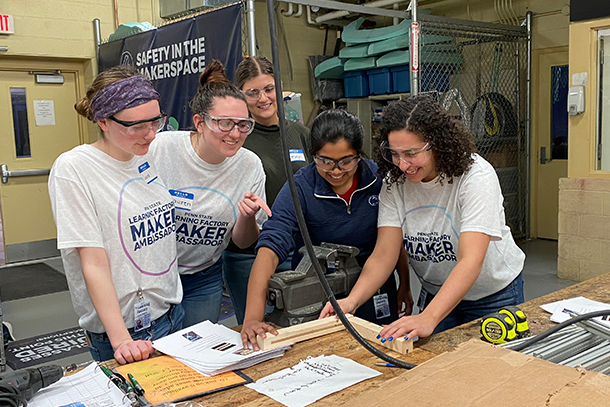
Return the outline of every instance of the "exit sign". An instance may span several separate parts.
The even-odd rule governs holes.
[[[0,14],[0,34],[14,34],[14,26],[13,17],[12,15],[8,15]]]

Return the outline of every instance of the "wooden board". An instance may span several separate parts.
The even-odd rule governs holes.
[[[278,336],[269,334],[264,339],[257,335],[257,342],[261,350],[268,350],[290,345],[307,340],[343,330],[344,327],[338,318],[323,318],[325,319],[316,320],[285,328],[278,329]],[[377,337],[379,332],[382,328],[380,326],[365,320],[351,315],[347,315],[349,321],[360,335],[369,341],[395,351],[402,354],[413,352],[413,342],[411,339],[407,340],[401,337],[390,341],[381,342]]]

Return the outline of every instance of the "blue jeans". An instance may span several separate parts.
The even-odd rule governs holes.
[[[485,316],[491,313],[496,312],[503,307],[507,306],[520,304],[524,302],[523,285],[523,273],[521,272],[508,286],[495,293],[481,299],[472,301],[463,300],[452,310],[450,314],[446,317],[438,324],[433,333],[438,333]],[[434,297],[432,293],[427,293],[425,302],[419,310],[423,310],[431,302]]]
[[[223,251],[223,277],[225,286],[229,293],[235,312],[236,319],[238,324],[242,324],[244,319],[246,307],[248,282],[252,266],[256,257],[254,254],[242,253],[238,253],[227,251]],[[292,251],[287,259],[277,267],[276,271],[282,271],[291,270]],[[266,314],[270,313],[274,308],[267,305]]]
[[[220,313],[222,298],[223,287],[222,274],[222,262],[220,258],[215,264],[208,268],[193,274],[180,275],[183,291],[182,307],[184,308],[185,314],[183,325],[185,328],[207,320],[214,323],[218,322]]]
[[[135,333],[133,328],[128,330],[133,340],[153,340],[161,338],[178,331],[182,329],[182,323],[184,316],[184,311],[180,304],[172,305],[166,313],[152,322],[150,327]],[[99,362],[114,359],[114,351],[110,341],[106,333],[96,333],[85,331],[87,337],[90,344],[89,349],[93,359]]]

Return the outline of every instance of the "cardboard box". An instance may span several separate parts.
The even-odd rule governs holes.
[[[538,407],[610,406],[610,377],[599,373],[559,365],[485,343],[479,340],[472,340],[459,346],[457,350],[440,355],[397,377],[381,384],[378,389],[362,393],[353,404],[360,406],[401,406],[435,407],[446,406],[474,407],[493,406]]]

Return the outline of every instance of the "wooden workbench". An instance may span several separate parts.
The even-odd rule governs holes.
[[[295,365],[308,356],[316,356],[333,354],[351,359],[357,362],[382,372],[382,375],[362,382],[329,396],[314,404],[322,406],[335,405],[358,405],[357,398],[359,394],[378,387],[381,383],[405,373],[404,369],[380,367],[374,365],[381,360],[371,354],[355,341],[346,331],[340,332],[297,344],[287,351],[284,357],[271,360],[242,371],[255,381],[270,374]],[[525,303],[520,306],[527,315],[531,332],[537,334],[544,331],[554,325],[549,319],[549,315],[538,306],[546,303],[579,296],[584,296],[590,299],[610,303],[610,273],[603,275]],[[390,351],[387,353],[408,363],[419,364],[447,351],[453,350],[457,345],[471,339],[480,337],[478,320],[416,342],[413,354],[403,355]],[[206,406],[283,406],[281,404],[248,388],[242,386],[208,395],[195,400]]]

